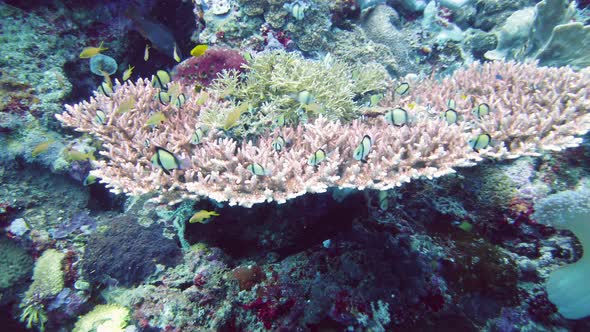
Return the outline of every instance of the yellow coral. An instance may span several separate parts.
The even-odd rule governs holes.
[[[123,332],[128,323],[129,317],[129,310],[124,307],[116,305],[97,305],[93,310],[79,318],[74,327],[73,332],[89,332],[93,331],[100,332]]]
[[[62,264],[65,254],[54,249],[49,249],[44,252],[35,264],[33,278],[33,282],[30,286],[25,295],[25,299],[33,300],[41,300],[58,294],[64,288],[64,273],[62,269]]]

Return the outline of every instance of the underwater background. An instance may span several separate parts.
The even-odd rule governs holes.
[[[0,2],[0,331],[325,331],[590,331],[590,144],[590,3],[586,0],[333,0],[122,0],[116,1],[34,0]]]

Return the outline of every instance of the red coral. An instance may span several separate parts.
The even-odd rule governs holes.
[[[277,318],[285,314],[292,308],[295,303],[295,299],[289,298],[285,302],[276,301],[272,301],[268,299],[263,299],[262,297],[258,297],[256,300],[250,303],[243,306],[247,309],[251,309],[256,310],[257,317],[261,320],[263,324],[266,329],[271,329],[273,325]]]
[[[209,86],[212,82],[224,70],[228,70],[232,69],[237,70],[241,73],[243,70],[242,65],[246,63],[245,59],[238,51],[224,48],[213,48],[206,51],[205,54],[199,57],[192,57],[177,66],[174,78],[184,84],[190,85],[199,84],[203,86]]]

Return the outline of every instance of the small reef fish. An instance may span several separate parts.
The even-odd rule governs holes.
[[[383,191],[379,191],[378,195],[379,205],[380,209],[384,211],[388,209],[388,192],[385,190],[381,190]]]
[[[482,118],[490,113],[490,108],[488,104],[486,103],[481,103],[473,110],[473,114],[479,119],[483,119]]]
[[[147,61],[149,60],[149,56],[150,56],[149,51],[150,47],[149,44],[146,44],[144,52],[144,61],[148,62]]]
[[[449,125],[457,123],[458,119],[458,113],[453,109],[449,109],[444,112],[444,118]]]
[[[111,86],[106,82],[102,82],[100,86],[98,87],[98,91],[107,97],[109,97],[113,94],[113,90]]]
[[[237,122],[242,114],[244,112],[250,108],[250,105],[246,103],[242,103],[229,113],[224,124],[224,130],[228,130],[235,126]]]
[[[253,60],[253,56],[251,52],[244,52],[242,55],[244,59],[248,62],[251,62]]]
[[[201,143],[203,138],[204,134],[201,128],[196,128],[191,138],[190,143],[194,145],[197,145]]]
[[[97,55],[101,52],[108,49],[108,48],[103,47],[103,43],[102,41],[98,47],[85,47],[80,54],[79,57],[83,59],[91,58]]]
[[[174,99],[174,103],[173,103],[175,107],[180,108],[186,103],[186,96],[184,93],[181,93]]]
[[[199,106],[204,105],[207,101],[209,99],[209,95],[208,93],[203,91],[203,93],[202,91],[196,101],[196,104]]]
[[[194,216],[189,219],[189,223],[198,223],[207,224],[212,217],[219,216],[218,212],[213,211],[201,210],[192,215]]]
[[[449,99],[448,101],[447,99],[447,108],[455,110],[456,108],[456,104],[454,100],[453,99]]]
[[[278,127],[281,127],[285,125],[285,115],[283,114],[281,114],[276,120],[275,122]]]
[[[196,45],[190,52],[191,56],[198,57],[204,55],[208,48],[208,45],[204,44],[198,44],[200,45]]]
[[[104,83],[110,87],[112,88],[112,81],[110,77],[110,74],[105,71],[101,70],[100,71],[100,72],[104,78]]]
[[[163,90],[166,91],[168,87],[167,86],[169,82],[170,84],[171,79],[170,75],[167,71],[163,70],[158,70],[152,77],[152,86]]]
[[[146,125],[147,126],[155,126],[159,125],[165,121],[166,119],[165,115],[162,112],[158,112],[154,114],[147,120]]]
[[[365,135],[362,139],[360,143],[353,153],[353,158],[362,162],[366,162],[366,159],[369,154],[372,145],[372,141],[370,136],[369,135]]]
[[[132,6],[123,14],[126,16],[134,23],[130,27],[138,32],[147,40],[148,40],[153,48],[166,55],[172,57],[174,46],[176,43],[173,33],[164,25],[156,21],[151,19],[140,13]]]
[[[33,158],[45,152],[49,149],[50,145],[56,140],[50,139],[52,140],[48,140],[39,144],[33,149],[31,154]]]
[[[323,105],[322,105],[318,103],[312,103],[308,105],[303,105],[302,108],[307,112],[317,113],[321,111],[324,108]]]
[[[392,125],[401,127],[402,126],[406,125],[409,121],[409,119],[408,114],[406,110],[402,108],[396,108],[392,110],[388,110],[385,114],[385,116],[386,122]]]
[[[321,149],[316,150],[309,158],[308,161],[308,165],[313,166],[317,166],[326,158],[326,154],[324,150],[320,148]]]
[[[175,169],[180,169],[180,162],[176,156],[171,152],[161,147],[156,146],[156,151],[154,155],[151,159],[152,164],[159,167],[169,176],[171,171]]]
[[[128,112],[134,108],[136,103],[136,101],[134,97],[129,97],[120,104],[115,113],[118,114],[123,114]]]
[[[180,62],[181,61],[181,57],[179,55],[178,49],[176,43],[174,46],[174,50],[173,57],[176,62]]]
[[[379,103],[382,99],[384,97],[383,94],[374,94],[370,96],[369,103],[368,107],[374,107],[378,106]]]
[[[266,176],[271,174],[271,172],[267,170],[261,165],[257,163],[253,163],[249,165],[245,168],[249,171],[254,175],[259,176]]]
[[[96,176],[92,175],[89,174],[84,180],[83,183],[84,186],[89,186],[97,182],[98,178]]]
[[[280,135],[279,135],[272,141],[271,145],[274,150],[278,152],[281,152],[285,147],[286,143],[284,138]]]
[[[473,229],[473,225],[470,223],[466,221],[461,222],[457,221],[456,221],[452,223],[453,225],[454,226],[466,232],[471,232]]]
[[[402,96],[408,93],[410,87],[409,83],[405,82],[402,83],[396,87],[395,92],[396,93],[401,96]]]
[[[172,98],[170,94],[169,93],[164,91],[159,91],[154,98],[155,99],[157,99],[161,104],[165,106],[169,104],[170,103]]]
[[[64,155],[66,160],[72,162],[70,161],[74,161],[95,160],[95,158],[92,151],[85,153],[83,153],[77,150],[70,148],[65,151]]]
[[[299,21],[300,20],[304,19],[305,15],[305,11],[307,8],[309,6],[298,1],[290,4],[285,4],[283,8],[289,11],[294,18]]]
[[[489,146],[489,145],[491,141],[491,137],[489,134],[485,133],[481,134],[474,138],[469,141],[470,146],[475,152],[479,152],[479,150],[484,149]]]
[[[312,103],[314,101],[315,97],[308,91],[304,90],[304,91],[299,92],[296,98],[298,102],[302,105],[308,105]]]
[[[99,109],[96,112],[95,119],[94,119],[96,123],[101,124],[106,124],[106,113],[103,111]]]
[[[199,93],[204,89],[203,85],[196,83],[195,83],[194,87],[194,91],[197,93]],[[224,96],[223,98],[225,98]]]
[[[135,67],[130,65],[129,64],[128,69],[125,70],[122,76],[123,81],[125,81],[129,79],[132,74],[133,70]]]

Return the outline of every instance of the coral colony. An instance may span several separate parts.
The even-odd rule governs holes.
[[[584,0],[500,1],[440,0],[295,0],[103,1],[99,3],[57,0],[48,4],[43,1],[6,1],[1,3],[0,98],[0,304],[2,331],[146,332],[247,331],[590,331],[590,133],[590,5]]]

